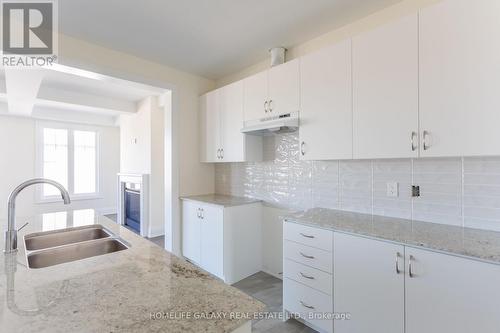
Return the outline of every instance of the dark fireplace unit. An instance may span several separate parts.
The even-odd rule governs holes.
[[[140,216],[140,197],[141,195],[140,190],[133,189],[125,187],[125,225],[132,229],[138,233],[140,233],[140,223],[141,225]]]

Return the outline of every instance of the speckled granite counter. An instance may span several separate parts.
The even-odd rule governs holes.
[[[404,245],[440,251],[493,263],[500,264],[500,233],[496,232],[431,223],[357,213],[319,208],[315,208],[305,212],[301,212],[287,215],[283,217],[288,221],[330,230],[375,238],[400,243]]]
[[[177,257],[106,218],[96,216],[92,210],[49,214],[29,219],[29,225],[19,233],[19,252],[9,256],[1,253],[0,268],[0,331],[12,333],[47,332],[230,332],[247,322],[248,318],[240,314],[251,314],[264,310],[264,305],[234,288],[224,284],[184,260]],[[28,233],[88,224],[101,224],[130,245],[129,249],[113,253],[40,269],[27,269],[23,236]],[[214,318],[222,314],[227,318]],[[3,235],[0,244],[4,248]]]
[[[229,207],[242,205],[255,203],[260,202],[260,200],[249,198],[232,196],[216,194],[206,194],[208,195],[203,195],[189,196],[181,197],[181,200],[196,201],[225,207]]]

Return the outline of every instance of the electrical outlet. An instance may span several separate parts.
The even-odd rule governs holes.
[[[399,183],[397,182],[388,182],[387,185],[387,197],[398,197],[399,195]]]

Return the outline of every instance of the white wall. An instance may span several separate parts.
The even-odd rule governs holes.
[[[138,173],[151,174],[151,115],[151,98],[146,98],[138,104],[138,108],[136,113],[131,115],[120,115],[120,172],[125,173]]]
[[[7,201],[10,191],[22,182],[35,176],[35,148],[36,140],[35,136],[36,120],[29,118],[6,116],[0,116],[0,221],[7,218]],[[104,213],[113,213],[116,208],[116,174],[119,169],[119,129],[115,127],[98,127],[101,131],[100,139],[101,149],[101,165],[100,174],[102,199],[88,200],[74,200],[70,206],[66,206],[59,202],[39,204],[35,203],[34,187],[25,189],[18,197],[17,204],[17,217],[30,216],[40,213],[71,209],[93,208]]]
[[[164,113],[163,108],[160,108],[158,98],[154,97],[148,97],[138,103],[138,109],[136,113],[131,115],[121,115],[120,118],[120,173],[150,174],[150,228],[148,235],[152,237],[165,234],[165,204],[164,200],[165,196],[164,179],[165,170],[164,163],[165,146]]]
[[[93,71],[112,76],[140,82],[146,82],[153,85],[156,81],[160,87],[169,84],[175,89],[173,99],[174,107],[179,113],[178,131],[179,135],[179,185],[180,195],[188,195],[214,193],[214,166],[209,164],[203,164],[199,162],[198,103],[199,96],[215,87],[215,82],[211,80],[123,53],[83,41],[64,35],[60,35],[59,42],[59,63]]]
[[[178,187],[178,195],[188,195],[214,193],[214,166],[210,164],[203,164],[199,162],[198,101],[199,96],[215,87],[215,82],[196,75],[191,74],[120,52],[73,38],[65,35],[59,35],[59,63],[116,77],[163,87],[168,84],[173,90],[172,99],[173,116],[176,121],[172,130],[179,134],[174,144],[178,145],[168,153],[178,156],[178,166],[169,170],[169,177],[172,186]],[[174,197],[170,203],[174,209],[170,212],[166,222],[169,226],[169,230],[173,230],[173,234],[168,234],[166,238],[166,248],[177,254],[181,253],[180,232],[179,199]],[[158,41],[167,43],[169,41]]]

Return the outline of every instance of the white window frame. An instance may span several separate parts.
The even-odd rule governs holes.
[[[35,137],[36,145],[36,156],[35,160],[36,176],[42,179],[43,175],[43,164],[44,160],[43,156],[44,148],[43,132],[44,128],[63,129],[68,130],[68,191],[72,200],[87,200],[102,199],[100,175],[101,157],[101,130],[99,127],[61,122],[55,122],[37,121]],[[96,133],[96,184],[95,186],[96,192],[92,193],[78,194],[74,194],[74,131],[90,131]],[[35,192],[35,202],[40,204],[44,203],[59,202],[61,199],[60,195],[43,196],[43,186],[37,186]]]

